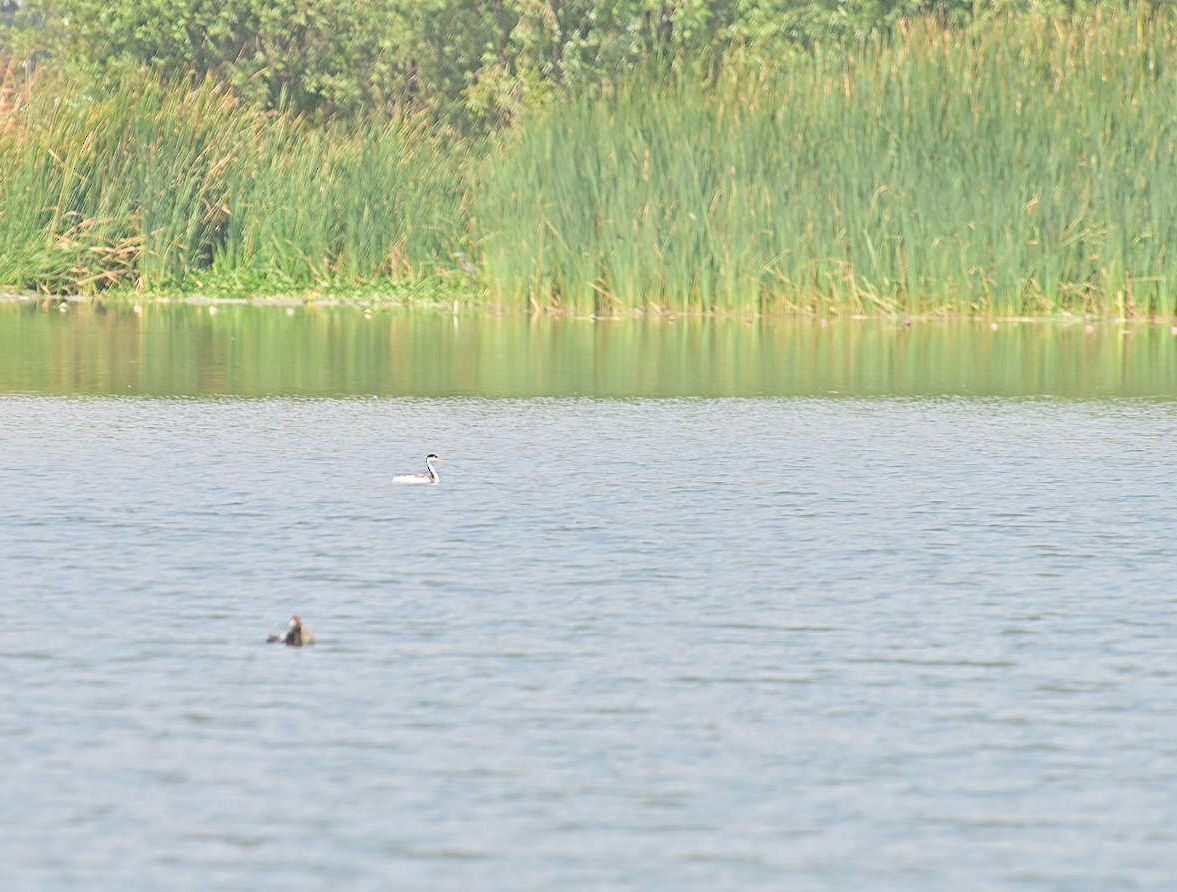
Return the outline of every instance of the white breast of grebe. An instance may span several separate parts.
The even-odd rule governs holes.
[[[394,483],[403,484],[433,484],[436,480],[425,474],[408,474],[395,476],[391,479]]]

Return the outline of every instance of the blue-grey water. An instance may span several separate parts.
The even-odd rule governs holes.
[[[167,399],[0,396],[0,762],[0,860],[3,889],[584,890],[1170,890],[1177,876],[1177,506],[1173,470],[1177,412],[1172,401],[924,398],[640,399]],[[395,487],[389,474],[417,470],[429,449],[448,457],[440,487]],[[311,649],[265,644],[297,611],[320,638]]]

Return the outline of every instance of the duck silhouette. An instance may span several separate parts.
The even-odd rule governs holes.
[[[300,615],[293,615],[290,620],[286,631],[282,634],[272,634],[267,639],[267,643],[282,643],[289,646],[303,646],[313,644],[315,639],[310,629],[303,624]]]

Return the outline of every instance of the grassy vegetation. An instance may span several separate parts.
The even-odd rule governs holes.
[[[93,97],[71,79],[37,84],[26,101],[13,103],[0,123],[0,153],[9,174],[0,181],[0,284],[28,290],[89,292],[110,288],[170,289],[210,287],[219,291],[353,287],[381,279],[411,282],[457,266],[448,256],[466,243],[465,189],[456,168],[463,156],[408,121],[343,131],[312,127],[295,116],[264,116],[211,83],[185,90],[136,79]]]
[[[767,74],[730,69],[715,85],[638,83],[607,98],[580,101],[526,130],[489,175],[478,218],[486,224],[488,281],[502,299],[561,303],[581,311],[654,304],[671,308],[783,307],[838,311],[1094,312],[1174,314],[1177,302],[1177,45],[1172,15],[1156,21],[1120,14],[1068,25],[1016,18],[968,35],[914,22],[889,41],[846,53],[816,51]]]
[[[1104,12],[1070,21],[1023,15],[968,31],[919,20],[853,50],[817,47],[767,68],[731,60],[716,75],[668,74],[631,78],[607,92],[566,100],[487,143],[443,137],[411,121],[327,130],[285,115],[261,115],[211,85],[181,92],[134,83],[96,99],[69,82],[44,81],[0,115],[0,285],[28,290],[89,292],[111,287],[263,292],[344,289],[396,281],[474,286],[506,306],[602,313],[631,310],[1025,313],[1177,316],[1177,13],[1149,9]]]

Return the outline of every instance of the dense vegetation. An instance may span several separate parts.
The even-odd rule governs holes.
[[[257,102],[320,118],[363,117],[420,108],[468,130],[498,126],[515,121],[522,112],[615,79],[622,73],[655,61],[721,60],[738,51],[771,60],[792,48],[883,32],[902,19],[927,14],[946,22],[964,23],[977,12],[1011,9],[1067,10],[1075,0],[828,0],[333,0],[327,3],[278,0],[21,0],[19,20],[40,26],[10,29],[9,43],[19,43],[24,54],[40,49],[98,76],[145,67],[171,81],[209,76]]]
[[[0,287],[56,292],[120,288],[260,292],[369,287],[477,288],[503,304],[602,312],[632,308],[1002,312],[1177,313],[1177,15],[1162,6],[1108,3],[1071,11],[1040,3],[889,2],[835,3],[534,0],[337,3],[327,15],[293,2],[190,3],[168,20],[165,0],[60,2],[18,12],[40,24],[10,31],[8,45],[50,53],[32,75],[14,55],[0,93]]]

